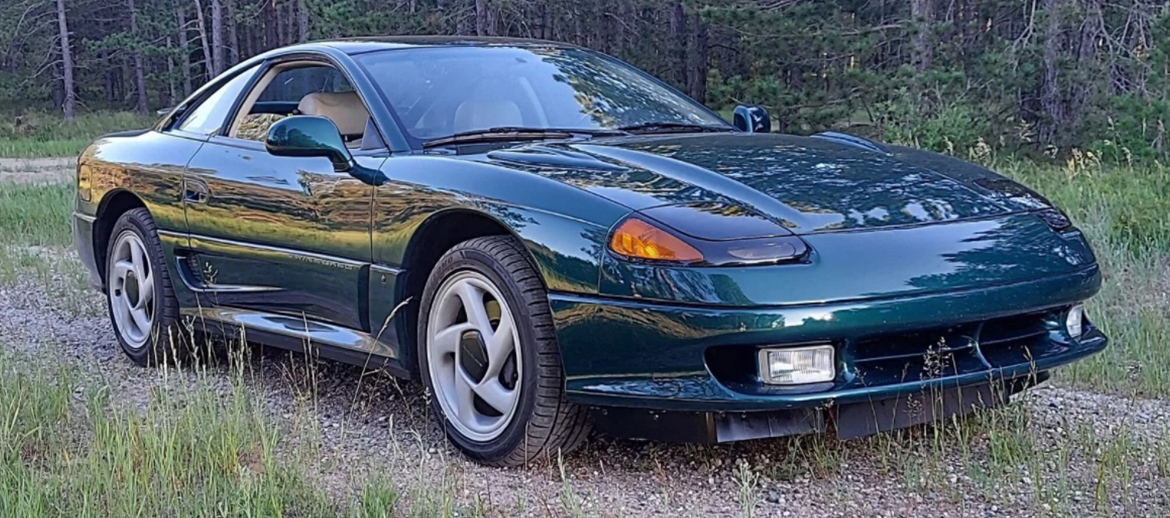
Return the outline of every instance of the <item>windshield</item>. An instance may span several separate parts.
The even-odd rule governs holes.
[[[407,50],[391,50],[356,56],[358,60],[389,103],[406,132],[416,142],[438,139],[456,134],[501,127],[547,129],[609,130],[649,123],[660,123],[728,127],[726,122],[705,107],[673,90],[639,70],[597,53],[580,49],[501,47],[437,47]]]

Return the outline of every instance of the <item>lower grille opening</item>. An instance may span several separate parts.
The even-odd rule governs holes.
[[[838,373],[836,381],[811,387],[791,387],[765,386],[759,378],[757,354],[761,347],[795,347],[803,344],[762,344],[758,346],[718,346],[706,349],[705,358],[710,373],[725,386],[736,391],[752,393],[787,393],[845,388],[873,387],[936,379],[985,372],[995,368],[1032,363],[1037,359],[1069,351],[1070,345],[1060,331],[1066,308],[1050,310],[943,327],[861,337],[836,341]]]
[[[942,328],[867,337],[850,342],[849,350],[853,356],[853,384],[860,386],[874,386],[939,378],[979,372],[992,368],[1031,362],[1036,357],[1054,352],[1052,348],[1061,346],[1050,339],[1050,321],[1058,312],[1041,312],[1006,317]]]
[[[980,348],[989,365],[996,367],[1032,362],[1035,358],[1057,352],[1063,352],[1066,347],[1050,339],[1051,329],[1049,324],[1064,311],[1022,315],[991,320],[985,323],[980,335]]]

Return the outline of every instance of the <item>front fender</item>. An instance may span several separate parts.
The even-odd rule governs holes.
[[[596,195],[543,176],[472,160],[427,156],[407,156],[388,159],[382,170],[389,181],[377,188],[374,205],[374,263],[404,268],[416,237],[432,222],[454,212],[473,214],[489,219],[521,240],[529,251],[548,288],[553,291],[589,294],[597,294],[602,251],[607,232],[614,223],[629,213],[629,209]]]

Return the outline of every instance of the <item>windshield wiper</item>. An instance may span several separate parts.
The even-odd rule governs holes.
[[[694,132],[723,132],[734,131],[732,127],[721,125],[708,125],[659,121],[649,122],[619,127],[619,130],[631,133],[671,133]]]
[[[515,127],[496,127],[487,129],[473,130],[431,140],[423,143],[422,148],[428,148],[452,144],[499,141],[562,139],[572,138],[577,135],[600,136],[612,136],[625,135],[623,131],[599,129],[556,128]]]

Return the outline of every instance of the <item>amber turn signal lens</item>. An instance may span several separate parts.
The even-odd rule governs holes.
[[[699,251],[667,232],[639,219],[631,218],[622,223],[613,234],[610,245],[613,251],[621,256],[648,260],[689,262],[702,260],[703,256]]]

